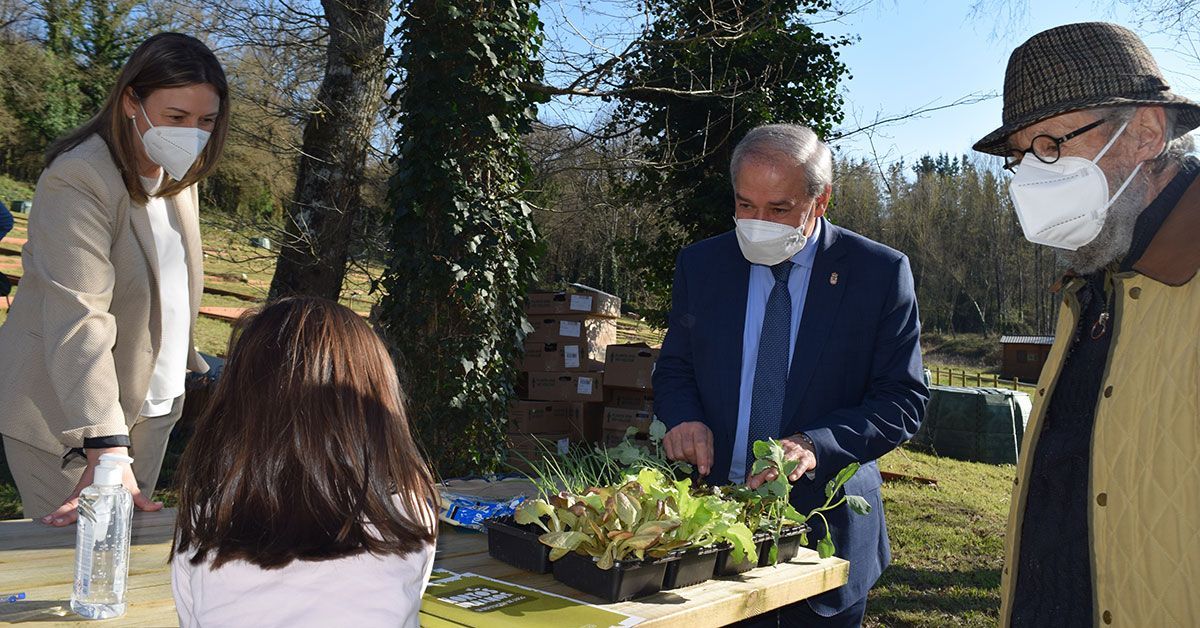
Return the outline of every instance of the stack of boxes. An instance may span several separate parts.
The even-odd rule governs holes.
[[[636,427],[639,435],[645,436],[654,417],[652,378],[660,350],[640,344],[614,345],[607,347],[605,371],[605,406],[603,414],[603,443],[608,446],[619,444],[625,437],[628,427]]]
[[[562,450],[571,442],[597,442],[601,440],[605,397],[604,370],[607,348],[616,342],[617,319],[620,315],[620,298],[582,285],[572,285],[567,291],[529,293],[526,312],[533,329],[525,339],[522,375],[526,383],[521,400],[511,402],[508,410],[509,444],[512,464],[521,468],[521,458],[537,459],[546,448]]]

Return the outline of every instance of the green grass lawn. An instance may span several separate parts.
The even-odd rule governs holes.
[[[885,482],[883,494],[894,560],[869,597],[867,626],[994,626],[997,620],[1004,534],[1015,467],[958,461],[901,449],[889,454],[879,461],[883,470],[936,479],[937,487],[906,481]]]
[[[13,202],[18,200],[29,201],[33,199],[34,191],[33,187],[27,183],[21,182],[4,175],[0,174],[0,202],[4,202],[6,206],[10,207]]]

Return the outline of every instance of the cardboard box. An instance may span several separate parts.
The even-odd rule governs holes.
[[[511,466],[527,472],[532,470],[526,460],[535,462],[542,459],[549,452],[564,453],[570,445],[570,436],[565,433],[556,433],[554,434],[509,434],[507,440],[509,454],[508,462]]]
[[[615,296],[580,284],[571,284],[567,291],[555,292],[532,292],[527,295],[526,313],[535,315],[556,314],[571,314],[610,318],[620,318],[621,299]]]
[[[563,343],[559,342],[525,342],[521,370],[525,372],[581,371],[602,371],[604,367],[604,349],[593,346],[584,339],[582,342]]]
[[[605,406],[610,407],[637,410],[654,413],[654,398],[652,392],[643,390],[608,387],[606,377],[605,398]]]
[[[625,440],[625,430],[604,430],[601,444],[605,447],[613,447],[618,445]],[[648,449],[650,445],[647,435],[636,435],[633,439],[634,445]]]
[[[595,402],[576,402],[571,404],[571,433],[573,442],[598,443],[603,438],[602,429],[604,418],[604,404]]]
[[[630,427],[636,427],[639,433],[647,433],[650,425],[654,417],[652,413],[643,411],[608,407],[604,411],[603,429],[624,432]]]
[[[508,403],[508,433],[513,434],[568,433],[572,442],[583,442],[594,443],[600,441],[604,416],[604,407],[602,403],[582,402],[558,402],[515,400]]]
[[[529,400],[544,401],[602,402],[604,398],[602,375],[597,373],[549,372],[545,373],[529,372],[528,377],[528,396]]]
[[[507,415],[509,433],[553,433],[569,431],[577,412],[572,403],[563,402],[526,401],[509,401]]]
[[[652,390],[652,378],[660,350],[654,349],[643,343],[620,345],[610,345],[605,352],[605,384],[612,387]]]
[[[569,315],[541,315],[528,317],[533,329],[525,338],[525,343],[556,343],[560,345],[577,344],[582,345],[586,343],[588,350],[588,357],[603,362],[605,358],[605,350],[608,346],[616,343],[617,327],[615,320]]]

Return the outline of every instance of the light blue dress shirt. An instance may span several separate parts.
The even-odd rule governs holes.
[[[729,480],[734,483],[743,483],[745,479],[747,442],[751,407],[751,402],[760,338],[767,301],[775,282],[770,266],[751,264],[743,339],[743,345],[737,425],[730,469]],[[822,220],[818,219],[804,248],[792,256],[791,260],[795,265],[790,274],[788,284],[792,308],[790,336],[789,368],[794,358],[798,330],[805,302],[819,240]]]

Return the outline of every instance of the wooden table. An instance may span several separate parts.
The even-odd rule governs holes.
[[[738,578],[717,580],[624,603],[604,605],[610,609],[648,619],[642,626],[684,626],[691,628],[723,625],[837,588],[847,581],[849,563],[837,558],[820,560],[813,551],[803,549],[791,563],[751,571]],[[70,613],[69,604],[73,576],[75,528],[51,528],[28,520],[0,521],[0,596],[25,592],[26,600],[15,603],[0,602],[0,622],[37,622],[40,626],[84,621]],[[122,618],[102,623],[125,626],[177,626],[167,561],[175,512],[169,508],[157,513],[136,513],[128,585],[128,613]],[[550,575],[535,575],[489,558],[485,535],[445,528],[438,542],[436,567],[458,573],[470,572],[596,604],[603,602],[555,581]]]

